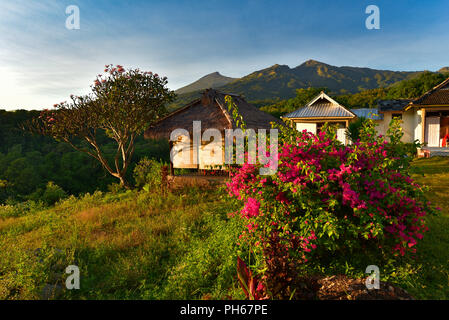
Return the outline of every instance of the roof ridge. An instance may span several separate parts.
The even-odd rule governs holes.
[[[217,97],[214,97],[214,100],[220,108],[223,113],[230,124],[232,127],[233,125],[232,119],[229,113],[220,102],[221,101],[218,101]]]

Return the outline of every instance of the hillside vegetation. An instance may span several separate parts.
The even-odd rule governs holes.
[[[38,116],[41,112],[24,110],[12,111],[0,110],[0,204],[5,203],[11,204],[22,201],[42,199],[47,189],[47,185],[50,181],[61,188],[62,192],[72,195],[99,190],[107,191],[109,185],[116,182],[114,178],[109,176],[97,161],[83,153],[74,150],[65,143],[56,141],[51,138],[37,135],[33,135],[20,129],[21,123]],[[145,140],[141,135],[136,142],[136,147],[129,173],[129,178],[131,179],[133,169],[138,160],[145,156],[168,162],[169,158],[169,147],[167,141],[155,141]],[[112,159],[114,152],[114,144],[102,132],[98,140],[108,157]]]
[[[344,66],[338,67],[313,60],[309,60],[298,66],[293,68],[286,65],[280,65],[276,64],[270,67],[252,73],[239,79],[217,88],[224,92],[243,95],[249,101],[264,105],[281,100],[295,97],[295,91],[300,88],[319,87],[326,87],[333,94],[341,94],[354,93],[365,90],[385,87],[402,80],[409,79],[421,72],[406,72]],[[194,91],[181,93],[175,102],[171,107],[173,109],[181,106],[196,98],[198,98],[200,91]]]
[[[349,108],[372,108],[377,107],[377,100],[410,98],[416,98],[423,94],[446,79],[447,75],[441,73],[423,72],[407,80],[400,81],[388,87],[383,88],[371,89],[352,94],[336,95],[331,92],[327,87],[319,88],[313,87],[305,89],[296,89],[296,97],[284,100],[268,105],[262,107],[260,109],[276,116],[280,116],[297,109],[305,105],[316,95],[321,91],[325,91],[333,97],[336,101]]]
[[[229,207],[229,203],[215,191],[185,190],[162,197],[157,193],[132,191],[112,193],[97,192],[78,197],[71,197],[51,207],[33,204],[0,207],[0,299],[33,299],[37,298],[86,299],[158,299],[245,298],[234,275],[237,251],[235,244],[240,228],[238,220],[228,218],[227,214],[237,209]],[[419,245],[417,256],[397,270],[388,270],[392,275],[388,280],[404,288],[417,298],[426,299],[449,299],[449,274],[447,270],[449,263],[449,197],[445,191],[449,186],[445,181],[449,181],[449,160],[440,158],[416,160],[413,165],[413,178],[430,186],[429,200],[443,208],[442,216],[428,217],[430,230]],[[359,277],[364,276],[364,267],[348,261],[346,265],[333,264],[321,272],[325,274],[346,274]],[[70,264],[79,266],[81,274],[81,290],[66,290],[64,286],[66,275],[63,270]],[[380,265],[382,281],[384,268]]]
[[[71,197],[50,208],[42,208],[37,204],[25,207],[0,206],[0,299],[35,299],[50,298],[83,299],[190,299],[207,297],[224,298],[230,293],[236,298],[243,298],[235,288],[236,230],[235,221],[229,221],[226,214],[231,208],[214,192],[201,192],[193,190],[183,193],[172,193],[164,196],[154,193],[131,191],[112,194],[97,192],[77,198]],[[80,267],[81,281],[81,290],[66,290],[64,269],[70,264]]]
[[[218,72],[213,73],[209,74],[190,84],[176,90],[175,89],[175,93],[180,94],[188,93],[193,91],[202,90],[209,88],[217,88],[225,85],[233,81],[237,80],[237,78],[226,77],[222,75]]]

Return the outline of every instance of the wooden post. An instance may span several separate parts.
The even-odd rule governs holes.
[[[174,168],[172,160],[170,158],[170,175],[174,176]],[[170,155],[172,151],[172,150],[174,143],[173,145],[173,141],[170,141],[169,143]]]
[[[425,124],[426,111],[423,107],[421,110],[422,111],[421,113],[422,133],[422,142],[424,145],[425,141],[425,131],[426,133],[425,129],[426,123]]]
[[[345,145],[348,145],[348,138],[346,134],[346,130],[348,129],[349,124],[349,120],[345,120]]]
[[[168,189],[168,167],[165,165],[163,165],[161,171],[161,191],[164,195]]]

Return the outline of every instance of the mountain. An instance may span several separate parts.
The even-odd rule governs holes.
[[[438,72],[441,73],[449,73],[449,65],[448,67],[444,67],[439,70]]]
[[[224,76],[217,72],[213,72],[188,85],[176,90],[175,89],[175,93],[182,94],[200,90],[203,90],[207,88],[215,88],[223,86],[237,79],[238,78],[233,78]]]
[[[247,100],[253,102],[257,105],[261,105],[289,98],[296,96],[296,89],[312,87],[325,87],[329,89],[332,94],[341,94],[354,93],[369,89],[389,86],[399,81],[409,79],[421,73],[420,71],[414,72],[395,71],[345,66],[340,67],[334,66],[314,60],[309,60],[296,67],[292,68],[286,65],[282,65],[276,64],[272,66],[252,73],[248,75],[223,85],[213,87],[225,92],[243,95]],[[195,86],[196,82],[177,91],[179,97],[170,109],[178,107],[198,97],[201,88],[192,90]],[[200,82],[203,78],[197,81]],[[189,89],[183,90],[188,87]]]

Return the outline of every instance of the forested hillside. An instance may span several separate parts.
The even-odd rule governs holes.
[[[39,115],[40,111],[28,111],[24,110],[12,111],[0,110],[0,203],[43,199],[44,193],[61,192],[57,185],[66,193],[76,195],[97,190],[107,190],[108,185],[117,181],[105,172],[96,160],[83,153],[76,151],[66,143],[54,141],[52,138],[33,135],[24,131],[20,127],[23,122]],[[168,143],[164,142],[147,141],[140,137],[137,142],[133,162],[129,175],[131,176],[133,167],[138,160],[144,156],[168,161]],[[100,138],[105,151],[111,154],[114,150],[114,146],[106,136],[102,134]],[[46,187],[51,180],[55,185]]]
[[[234,78],[228,77],[222,75],[218,72],[214,72],[209,74],[190,84],[181,88],[177,89],[175,92],[178,94],[182,94],[209,88],[215,88],[220,87],[238,79]]]
[[[388,99],[416,98],[434,87],[447,78],[447,74],[428,72],[424,72],[410,79],[397,82],[391,86],[366,90],[353,94],[348,94],[340,95],[332,94],[332,91],[324,87],[319,88],[315,87],[304,89],[296,89],[297,96],[293,98],[284,100],[263,107],[260,109],[276,116],[280,116],[297,109],[303,106],[322,90],[332,95],[335,100],[347,107],[352,108],[368,108],[377,107],[377,100]]]
[[[346,66],[338,67],[317,61],[313,60],[309,60],[296,67],[290,68],[289,66],[276,64],[270,67],[256,71],[239,79],[217,88],[224,92],[243,95],[249,101],[258,106],[272,104],[281,100],[295,97],[296,89],[314,87],[326,87],[332,95],[355,93],[365,90],[386,87],[391,85],[399,81],[411,78],[422,72],[408,72],[384,70]],[[201,90],[189,92],[184,91],[178,97],[174,104],[170,108],[174,109],[183,105],[198,97]]]

